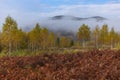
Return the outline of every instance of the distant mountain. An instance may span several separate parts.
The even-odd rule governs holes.
[[[113,21],[104,17],[98,16],[84,17],[85,18],[73,16],[67,15],[54,15],[56,16],[49,17],[45,17],[45,18],[40,20],[39,23],[40,21],[41,26],[46,27],[53,30],[57,31],[58,30],[64,30],[69,32],[70,31],[75,32],[76,33],[81,25],[84,24],[90,25],[88,26],[92,29],[97,25],[101,26],[100,27],[104,24],[108,24],[111,26],[109,27],[116,26],[115,24],[114,26],[114,22],[118,22],[118,19],[117,21]]]
[[[56,15],[58,16],[54,16],[49,19],[52,20],[69,20],[80,21],[93,19],[97,21],[97,22],[107,20],[106,18],[100,16],[96,16],[83,18],[72,16],[60,15]]]
[[[64,18],[66,16],[62,15],[58,15],[58,16],[51,17],[50,19],[55,20],[59,20]]]
[[[47,20],[49,21],[43,21],[46,23],[44,23],[46,27],[47,25],[48,29],[55,33],[59,36],[64,36],[74,39],[76,39],[76,34],[78,30],[78,29],[80,26],[80,25],[84,24],[84,23],[89,25],[90,23],[92,27],[94,25],[95,26],[102,22],[107,21],[107,19],[103,17],[99,16],[97,16],[82,18],[73,16],[59,15],[58,15],[56,16],[51,17]]]
[[[119,24],[120,26],[120,19],[109,19],[104,17],[98,16],[87,17],[83,18],[74,16],[64,15],[58,15],[56,16],[50,17],[50,16],[48,17],[40,18],[39,22],[41,27],[45,27],[49,29],[50,31],[54,32],[59,36],[67,36],[71,38],[71,37],[75,38],[73,37],[77,35],[75,34],[79,31],[78,30],[82,24],[85,24],[89,26],[92,31],[95,27],[97,25],[101,28],[104,24],[108,24],[109,28],[109,29],[113,27],[114,27],[116,31],[120,31],[118,27]],[[23,29],[26,31],[31,31],[29,30],[33,28],[32,27],[28,28],[30,27],[27,27]],[[35,24],[32,24],[33,27]]]
[[[106,20],[108,19],[103,17],[97,16],[92,16],[94,17],[90,17],[97,20],[98,21]]]

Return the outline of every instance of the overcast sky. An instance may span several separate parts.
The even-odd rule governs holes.
[[[2,27],[3,22],[4,24],[4,20],[9,14],[12,17],[18,22],[19,26],[28,26],[30,24],[37,22],[39,22],[39,20],[44,18],[45,17],[49,17],[57,15],[69,15],[81,17],[101,16],[106,18],[113,19],[120,19],[120,0],[0,0],[0,26]]]

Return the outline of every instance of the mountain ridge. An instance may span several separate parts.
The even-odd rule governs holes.
[[[82,21],[84,20],[95,19],[97,22],[107,20],[109,19],[99,16],[95,16],[83,18],[79,17],[72,16],[64,15],[58,15],[48,18],[51,20],[69,20]]]

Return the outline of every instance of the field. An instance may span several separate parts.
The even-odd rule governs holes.
[[[58,53],[50,54],[44,54],[39,56],[35,56],[17,57],[4,57],[0,58],[0,80],[120,80],[120,51],[102,50],[103,51],[95,50],[94,51],[84,52],[80,52],[75,54],[69,53],[71,54],[56,54]]]

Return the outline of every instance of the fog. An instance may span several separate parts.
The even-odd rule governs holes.
[[[65,19],[59,20],[53,20],[47,17],[48,18],[41,19],[39,22],[42,27],[46,27],[51,30],[63,30],[68,31],[77,32],[79,28],[82,24],[84,24],[88,25],[91,29],[92,31],[95,27],[96,26],[98,25],[101,29],[102,25],[107,24],[108,24],[109,28],[109,29],[113,27],[114,27],[116,31],[120,31],[119,27],[120,23],[118,19],[111,20],[111,19],[104,20],[98,21],[95,19],[80,20],[76,21],[76,20]]]

